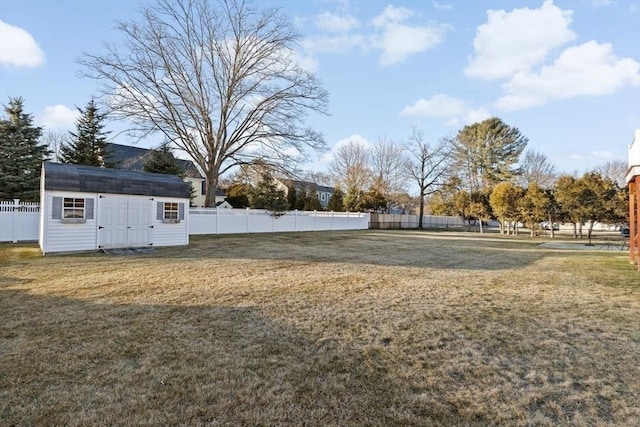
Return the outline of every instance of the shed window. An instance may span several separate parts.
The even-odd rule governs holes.
[[[85,219],[85,198],[64,198],[63,202],[62,219]]]
[[[166,220],[178,220],[179,218],[178,213],[178,203],[166,202],[164,204],[164,214],[163,219]]]
[[[326,201],[326,193],[321,193],[321,201]]]

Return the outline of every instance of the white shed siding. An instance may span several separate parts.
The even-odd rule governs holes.
[[[153,220],[153,229],[152,236],[153,246],[167,246],[188,245],[189,241],[188,229],[189,213],[189,199],[168,198],[154,197]],[[184,219],[178,223],[165,223],[157,218],[155,213],[159,202],[162,203],[184,203]]]
[[[97,194],[91,193],[63,192],[59,191],[47,191],[42,199],[43,203],[41,210],[41,220],[43,224],[42,236],[40,244],[43,253],[93,250],[97,249],[97,225],[95,211],[95,207],[97,204]],[[65,223],[58,219],[52,219],[53,197],[68,197],[89,199],[90,198],[94,200],[94,219],[88,219],[83,223]]]

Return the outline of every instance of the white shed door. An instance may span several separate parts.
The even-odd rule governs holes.
[[[137,247],[146,246],[151,243],[150,236],[151,217],[150,214],[150,202],[148,198],[138,198],[105,196],[99,197],[99,216],[98,243],[99,247],[109,248],[128,247]]]
[[[130,198],[128,201],[128,217],[127,231],[128,247],[137,247],[146,246],[151,243],[150,236],[151,217],[150,214],[150,203],[149,199],[135,198]]]

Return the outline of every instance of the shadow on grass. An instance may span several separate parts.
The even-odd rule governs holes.
[[[252,307],[220,307],[149,305],[111,305],[66,298],[36,295],[23,291],[0,291],[0,417],[8,425],[93,425],[102,424],[202,425],[387,425],[410,424],[411,415],[400,410],[404,387],[391,377],[371,358],[331,340],[318,341],[269,319]],[[427,411],[421,419],[438,423],[446,421],[448,417]]]
[[[392,232],[372,230],[345,232],[257,234],[245,235],[192,236],[187,249],[159,248],[156,257],[197,259],[201,258],[283,260],[310,262],[342,263],[461,270],[500,270],[520,268],[535,262],[549,253],[538,248],[531,242],[502,239],[493,235],[480,236],[464,233]]]
[[[494,271],[523,268],[555,252],[538,246],[538,241],[524,237],[518,238],[489,234],[449,232],[364,230],[354,231],[210,235],[191,236],[188,247],[157,247],[155,253],[143,255],[138,254],[118,255],[114,258],[150,257],[154,258],[187,259],[194,261],[205,259],[233,259],[284,260],[306,262],[360,264],[438,269]],[[36,246],[21,244],[18,252],[13,246],[0,244],[0,261],[13,262],[17,261],[28,262],[33,259],[42,258]],[[101,252],[83,252],[76,254],[54,255],[47,258],[55,258],[67,256],[89,258],[107,256]],[[581,256],[575,252],[572,256]]]

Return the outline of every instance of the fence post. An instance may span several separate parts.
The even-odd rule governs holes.
[[[334,229],[333,225],[334,219],[334,211],[331,211],[331,215],[330,228],[333,232]]]
[[[246,233],[249,233],[250,225],[249,227],[250,219],[250,208],[246,208]]]
[[[219,208],[220,207],[216,206],[216,222],[215,220],[216,228],[216,234],[219,234]]]
[[[296,232],[298,231],[297,227],[297,223],[298,211],[296,208],[294,211],[294,232]]]
[[[18,239],[18,221],[19,205],[20,199],[13,199],[14,205],[13,210],[12,231],[12,239],[13,243],[17,243]]]
[[[317,219],[317,212],[315,209],[313,212],[314,218],[314,222],[313,220],[314,226],[314,231],[317,231],[317,223],[316,225]]]

